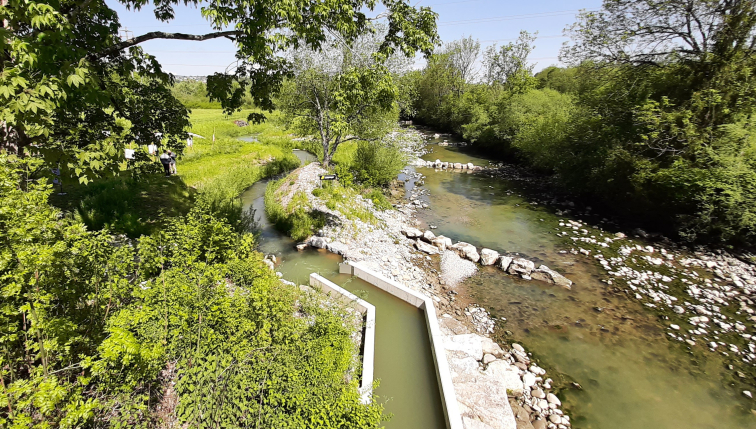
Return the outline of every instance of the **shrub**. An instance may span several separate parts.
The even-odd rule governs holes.
[[[379,142],[360,141],[354,155],[351,166],[352,170],[354,170],[359,181],[368,186],[386,186],[394,180],[406,164],[406,158],[399,148],[393,145]]]

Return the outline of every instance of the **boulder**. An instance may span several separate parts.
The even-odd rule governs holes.
[[[523,375],[522,381],[523,380],[524,387],[529,388],[535,385],[536,381],[536,377],[533,373],[528,372]]]
[[[329,243],[326,247],[326,248],[329,252],[341,255],[346,255],[347,251],[348,251],[348,247],[346,244],[339,242],[332,242],[334,243]]]
[[[493,265],[499,258],[499,252],[489,249],[485,248],[480,251],[480,263],[485,266]]]
[[[438,159],[436,160],[435,161],[434,165],[436,168],[440,168],[442,164],[442,162]]]
[[[324,249],[328,245],[328,241],[327,238],[323,237],[312,237],[309,241],[309,245],[313,247],[318,248]]]
[[[485,366],[486,365],[496,360],[496,357],[490,354],[484,354],[482,362]]]
[[[454,164],[454,169],[460,169],[462,168],[462,164],[460,163],[454,163],[453,166]]]
[[[423,234],[421,231],[415,228],[411,227],[406,227],[402,229],[402,233],[409,238],[417,238],[422,236]]]
[[[459,256],[467,259],[473,262],[477,262],[480,260],[480,256],[474,246],[468,243],[460,242],[450,247],[450,250],[456,252]]]
[[[546,396],[546,400],[551,404],[554,404],[558,406],[561,406],[561,402],[557,396],[552,393],[548,393]]]
[[[523,384],[519,376],[517,368],[502,360],[496,360],[496,361],[489,363],[484,373],[493,378],[504,388],[508,395],[517,396],[522,396],[524,391]]]
[[[444,251],[447,248],[452,246],[452,240],[442,235],[440,235],[435,237],[431,243],[437,247],[438,247],[440,251]]]
[[[497,264],[497,266],[502,270],[506,272],[511,264],[514,258],[506,256],[502,256],[498,259]]]
[[[422,237],[423,240],[429,243],[432,243],[436,236],[435,235],[432,231],[425,231]]]
[[[470,163],[467,164],[467,169],[470,170],[474,170],[475,168],[474,164]]]
[[[437,247],[427,243],[419,239],[417,239],[415,243],[416,247],[418,250],[427,254],[433,255],[438,254],[440,253]]]
[[[474,334],[465,334],[463,335],[457,335],[444,338],[444,348],[449,351],[457,351],[474,358],[477,362],[483,359],[482,338],[484,337]]]
[[[263,261],[268,268],[272,271],[276,270],[275,269],[274,263],[268,259],[264,259]]]
[[[520,275],[521,277],[530,276],[535,266],[534,262],[521,258],[515,258],[511,263],[507,271],[509,273],[513,275]]]
[[[538,280],[557,285],[567,289],[571,289],[572,281],[563,276],[557,272],[551,269],[544,265],[541,265],[535,270],[530,274],[531,278],[535,280]]]
[[[499,345],[492,340],[488,338],[484,338],[482,341],[483,352],[486,354],[490,354],[499,358],[504,357],[504,352]]]

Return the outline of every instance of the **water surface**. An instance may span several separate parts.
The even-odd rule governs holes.
[[[560,218],[547,208],[531,202],[521,184],[481,174],[420,168],[430,195],[422,198],[430,204],[430,210],[420,211],[420,217],[426,224],[438,226],[436,233],[496,250],[523,254],[562,272],[575,282],[572,292],[542,283],[524,281],[505,275],[496,269],[486,268],[462,285],[474,301],[489,309],[494,316],[507,318],[506,323],[499,324],[497,335],[520,342],[552,373],[557,372],[582,385],[582,390],[568,389],[561,393],[564,404],[573,417],[573,427],[589,429],[679,429],[747,428],[756,427],[756,419],[738,391],[728,386],[729,373],[719,355],[691,356],[678,344],[666,340],[662,322],[635,301],[600,281],[603,273],[587,257],[558,253],[571,247],[554,232]],[[432,151],[422,159],[459,162],[486,165],[488,160],[466,153],[464,148],[437,146],[437,140],[431,140],[428,148]]]

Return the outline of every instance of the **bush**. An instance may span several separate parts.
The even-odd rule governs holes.
[[[4,427],[159,427],[174,418],[180,427],[338,428],[376,428],[382,420],[382,406],[362,403],[354,372],[357,349],[350,336],[359,323],[342,308],[323,303],[317,295],[302,295],[298,288],[283,284],[263,262],[251,235],[235,233],[233,226],[200,205],[186,216],[172,219],[152,235],[133,242],[118,242],[105,231],[92,233],[81,225],[63,217],[46,203],[52,188],[44,182],[27,184],[21,164],[0,155],[0,269],[2,363],[3,393],[0,397],[0,424]],[[177,395],[175,412],[160,405],[171,389]]]
[[[350,169],[355,170],[357,179],[366,186],[386,186],[394,180],[406,164],[406,158],[399,148],[393,145],[377,142],[360,141],[354,155]]]
[[[298,241],[303,240],[311,236],[319,229],[325,225],[325,216],[323,213],[310,210],[307,198],[303,193],[299,192],[294,195],[288,205],[285,208],[280,201],[276,191],[289,179],[285,178],[277,181],[271,181],[267,186],[264,198],[266,214],[274,225],[281,231],[288,235],[293,239]]]

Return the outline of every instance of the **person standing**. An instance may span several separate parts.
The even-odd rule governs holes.
[[[163,153],[159,156],[161,164],[163,165],[166,177],[170,176],[171,174],[171,158],[170,154],[167,150],[163,150]]]
[[[171,161],[170,166],[170,172],[173,174],[177,174],[176,161],[176,153],[174,153],[170,151],[168,151],[169,156]]]

